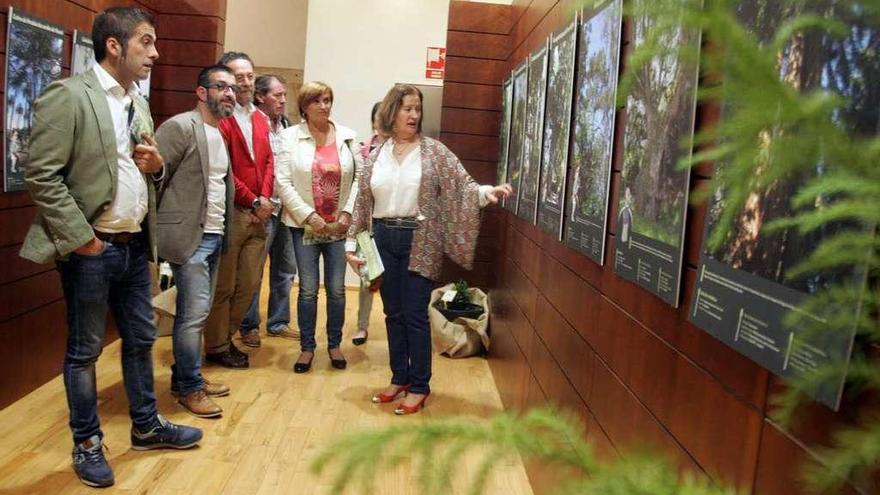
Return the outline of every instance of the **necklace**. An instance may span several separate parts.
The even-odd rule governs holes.
[[[418,141],[404,142],[395,142],[393,148],[393,152],[396,158],[400,159],[406,156],[414,147],[418,145]]]

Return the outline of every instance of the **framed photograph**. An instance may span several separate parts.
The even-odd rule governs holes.
[[[499,136],[499,155],[496,184],[502,184],[507,182],[508,157],[511,120],[511,109],[513,102],[513,81],[510,77],[503,82],[502,87],[501,118]]]
[[[569,25],[560,32],[553,35],[550,42],[546,106],[543,130],[543,146],[537,222],[545,231],[562,241],[569,144],[577,32],[577,16]]]
[[[570,156],[570,178],[568,182],[568,212],[566,216],[565,239],[567,245],[583,254],[601,266],[604,262],[607,230],[608,202],[611,179],[614,133],[616,122],[616,103],[621,42],[622,0],[614,0],[595,11],[592,16],[582,12],[578,44],[573,126]]]
[[[528,79],[528,60],[521,63],[513,72],[512,104],[511,115],[511,126],[509,135],[507,169],[508,182],[513,186],[513,193],[505,200],[504,207],[516,215],[518,208],[518,199],[521,182],[521,175],[523,159],[526,115],[527,109]]]
[[[29,158],[28,150],[33,114],[33,104],[47,85],[61,77],[62,69],[63,29],[46,21],[32,17],[10,7],[8,16],[6,55],[4,186],[6,192],[25,190],[24,175]]]
[[[805,375],[826,366],[846,366],[850,358],[860,304],[848,309],[854,320],[850,331],[824,332],[820,335],[811,335],[785,324],[785,317],[794,311],[803,311],[800,307],[807,298],[832,288],[846,287],[852,290],[857,299],[864,296],[865,269],[842,270],[791,276],[791,269],[809,256],[822,241],[858,227],[831,222],[805,236],[794,228],[771,230],[766,228],[772,221],[793,216],[792,197],[806,181],[833,172],[827,163],[816,163],[811,174],[779,181],[760,193],[754,192],[727,229],[721,245],[710,250],[707,240],[720,226],[720,218],[726,207],[724,189],[716,190],[710,202],[701,255],[689,316],[694,324],[778,376],[792,378]],[[778,54],[778,77],[805,92],[820,91],[837,94],[847,99],[848,106],[835,123],[851,133],[872,136],[877,135],[880,109],[876,103],[877,91],[864,91],[861,74],[880,74],[880,58],[863,56],[865,40],[880,39],[880,27],[839,6],[831,6],[820,14],[845,21],[850,27],[842,38],[820,30],[811,31],[798,38],[796,44],[788,43]],[[763,42],[771,42],[781,21],[808,12],[802,5],[768,4],[754,0],[746,0],[737,4],[737,16]],[[845,376],[828,377],[813,390],[813,398],[835,410],[839,407]],[[820,209],[824,202],[820,194],[810,203]],[[821,322],[829,315],[811,314],[811,318]],[[835,307],[836,315],[848,312]],[[771,130],[765,139],[776,138]],[[716,168],[725,166],[724,162],[715,164]]]
[[[618,275],[641,286],[674,307],[679,305],[683,243],[688,197],[690,171],[679,168],[679,161],[691,155],[695,116],[698,64],[674,52],[658,55],[638,67],[627,100],[627,117],[624,135],[623,167],[618,194],[614,268]],[[701,33],[679,24],[678,29],[665,29],[661,43],[666,46],[699,49]],[[633,42],[637,50],[653,26],[653,18],[645,14],[632,16]]]
[[[517,213],[523,219],[534,224],[536,221],[543,137],[543,127],[548,67],[549,38],[542,46],[530,55],[528,62],[529,71],[528,84],[527,109],[525,123],[525,132],[523,144],[523,161],[521,167],[521,174],[519,196],[519,202]]]
[[[73,42],[71,58],[71,76],[81,74],[91,69],[95,62],[94,48],[92,39],[84,33],[74,29],[73,38]]]

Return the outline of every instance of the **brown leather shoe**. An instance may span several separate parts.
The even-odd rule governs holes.
[[[267,329],[267,336],[272,337],[278,337],[296,340],[300,340],[300,333],[296,330],[291,329],[289,326],[285,325],[281,330],[276,331]]]
[[[201,389],[179,398],[177,402],[189,412],[197,417],[206,418],[210,418],[219,417],[222,413],[222,409],[208,397],[204,389]]]
[[[256,348],[260,348],[261,344],[259,333],[256,329],[243,334],[241,337],[241,340],[243,344],[249,347]]]
[[[234,369],[244,369],[249,367],[249,360],[247,355],[239,352],[240,354],[233,353],[232,349],[238,350],[230,344],[230,349],[220,353],[208,354],[205,355],[205,361],[211,363],[217,364],[224,367]]]
[[[230,389],[227,385],[217,382],[213,382],[203,377],[204,385],[204,390],[206,394],[210,397],[224,397],[230,395]]]

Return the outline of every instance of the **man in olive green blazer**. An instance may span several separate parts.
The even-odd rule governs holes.
[[[147,77],[158,56],[153,16],[139,8],[115,7],[97,14],[92,28],[96,65],[84,74],[50,84],[35,104],[26,183],[38,212],[21,250],[21,256],[39,263],[57,262],[67,306],[68,336],[63,371],[74,444],[72,455],[74,472],[85,485],[102,487],[112,485],[115,479],[102,451],[103,436],[98,420],[95,363],[101,352],[108,309],[113,312],[121,339],[123,377],[132,423],[131,435],[132,449],[141,450],[163,447],[186,448],[196,445],[203,435],[200,429],[172,424],[158,414],[154,390],[151,349],[155,338],[148,261],[155,258],[154,174],[161,177],[165,166],[152,135],[153,126],[147,103],[138,93],[136,81]]]
[[[236,81],[230,69],[222,65],[214,65],[201,70],[195,91],[198,101],[196,109],[173,116],[159,127],[156,136],[160,151],[167,163],[167,173],[161,184],[158,203],[158,253],[161,258],[170,262],[177,289],[176,307],[177,311],[172,333],[174,361],[172,366],[171,389],[178,397],[178,402],[193,415],[207,418],[220,416],[223,410],[211,398],[229,395],[229,386],[203,378],[201,371],[202,334],[213,300],[221,254],[232,226],[231,213],[234,203],[234,183],[225,142],[218,128],[219,120],[232,114],[234,108]]]

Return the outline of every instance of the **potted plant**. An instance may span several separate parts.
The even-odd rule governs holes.
[[[460,317],[474,319],[478,318],[483,314],[484,310],[482,306],[472,302],[472,291],[465,280],[460,280],[454,284],[453,290],[448,292],[445,296],[435,302],[434,306],[447,320],[452,321]],[[454,291],[454,296],[447,295]]]

